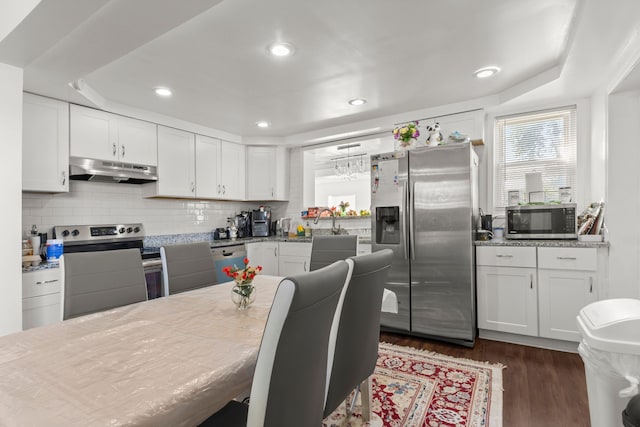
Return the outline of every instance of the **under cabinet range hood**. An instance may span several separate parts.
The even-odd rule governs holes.
[[[157,181],[157,168],[154,166],[149,166],[118,162],[91,159],[75,157],[70,157],[70,179],[77,180],[103,182],[110,182],[136,184],[140,184]]]

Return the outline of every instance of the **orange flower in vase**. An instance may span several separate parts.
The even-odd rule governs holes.
[[[253,285],[253,281],[256,275],[262,270],[262,266],[250,267],[248,258],[244,258],[244,264],[243,268],[239,268],[235,265],[231,266],[225,266],[222,270],[226,275],[234,280],[234,285],[231,291],[231,299],[236,305],[238,309],[243,310],[249,307],[251,303],[255,300],[256,294],[255,286]]]

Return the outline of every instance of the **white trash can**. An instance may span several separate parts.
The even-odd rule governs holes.
[[[630,299],[610,299],[589,304],[580,310],[577,320],[582,339],[578,349],[584,362],[591,422],[591,427],[610,427],[622,425],[621,413],[632,396],[638,393],[638,384],[640,377],[640,300]]]

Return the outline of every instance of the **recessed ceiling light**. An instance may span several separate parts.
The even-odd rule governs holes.
[[[154,91],[158,96],[165,97],[169,97],[172,95],[172,91],[168,88],[164,87],[156,87],[155,86]]]
[[[268,51],[274,56],[280,57],[284,57],[293,55],[295,51],[295,47],[291,44],[286,42],[277,42],[268,46]]]
[[[348,101],[349,104],[355,106],[359,106],[364,104],[367,102],[366,99],[362,99],[358,98],[356,99],[352,99]]]
[[[266,121],[260,121],[256,122],[256,125],[261,128],[268,128],[270,125],[270,123]]]
[[[499,72],[501,68],[494,66],[489,66],[491,67],[486,67],[479,69],[474,72],[475,77],[480,78],[485,78],[490,77]]]

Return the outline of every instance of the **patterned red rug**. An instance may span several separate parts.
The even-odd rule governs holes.
[[[373,380],[373,412],[381,418],[385,427],[502,427],[502,373],[503,365],[457,358],[411,348],[382,343],[379,347],[379,356]],[[345,421],[344,404],[325,420],[324,427],[368,426],[361,418],[359,397],[354,412],[349,419]]]

